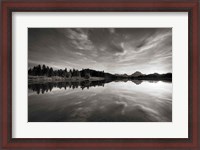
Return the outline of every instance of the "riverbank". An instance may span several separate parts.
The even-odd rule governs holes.
[[[54,76],[50,77],[44,76],[30,76],[29,74],[28,79],[28,84],[36,83],[40,83],[55,82],[74,82],[89,81],[98,81],[105,80],[105,78],[99,77],[91,77],[88,79],[80,77],[64,78],[65,77]]]

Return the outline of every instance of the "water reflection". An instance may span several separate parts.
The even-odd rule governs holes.
[[[129,80],[130,81],[125,80],[123,81],[106,82],[98,81],[70,82],[44,83],[46,84],[32,84],[28,85],[29,90],[28,101],[28,121],[31,122],[172,122],[172,82],[155,81]]]
[[[63,87],[66,91],[67,88],[75,89],[76,88],[81,88],[83,91],[85,88],[88,89],[91,87],[102,86],[103,88],[105,84],[108,83],[112,82],[113,81],[107,81],[103,80],[97,81],[93,81],[85,80],[87,81],[75,82],[50,82],[44,83],[30,84],[29,83],[28,88],[34,91],[38,94],[44,94],[46,92],[51,92],[53,88],[57,88],[62,89]],[[144,81],[142,80],[131,80],[134,84],[138,85],[142,83]],[[127,82],[130,80],[122,80],[118,81],[116,80],[114,82]],[[152,81],[147,81],[153,83],[159,82],[160,81],[156,81],[150,80]]]
[[[64,88],[66,90],[68,88],[74,89],[77,88],[81,88],[82,90],[86,88],[89,89],[90,87],[103,86],[106,82],[104,80],[98,81],[93,81],[85,80],[87,81],[75,82],[55,82],[53,83],[51,82],[39,84],[30,84],[29,83],[28,88],[36,92],[38,93],[36,94],[45,94],[43,93],[52,91],[53,88],[60,88],[58,89]]]

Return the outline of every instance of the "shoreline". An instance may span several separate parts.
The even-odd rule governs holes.
[[[28,84],[37,84],[41,83],[43,84],[48,83],[52,82],[50,83],[67,82],[81,82],[86,81],[90,82],[95,81],[105,81],[106,79],[107,78],[99,77],[91,77],[87,79],[82,77],[77,77],[67,78],[56,76],[49,77],[45,76],[30,76],[29,74],[28,79]],[[107,81],[114,81],[116,82],[123,81],[125,82],[131,80],[144,81],[148,80],[149,81],[161,81],[172,82],[172,79],[170,78],[118,78],[116,79],[110,79]]]
[[[29,74],[28,79],[28,84],[41,83],[56,82],[75,82],[90,81],[100,81],[105,80],[105,78],[99,77],[91,77],[88,79],[80,77],[65,78],[63,77],[55,76],[51,77],[43,76],[30,76]]]

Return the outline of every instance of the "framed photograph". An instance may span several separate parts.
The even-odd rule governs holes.
[[[119,0],[97,1],[79,0],[53,1],[49,0],[43,1],[32,0],[28,1],[19,0],[13,1],[1,1],[2,9],[2,49],[0,54],[1,58],[1,110],[1,134],[2,140],[1,147],[7,149],[19,149],[23,148],[30,149],[58,148],[77,149],[172,149],[199,149],[199,98],[198,94],[199,86],[199,54],[198,49],[199,33],[199,0],[179,0],[171,1],[159,0],[123,1]]]

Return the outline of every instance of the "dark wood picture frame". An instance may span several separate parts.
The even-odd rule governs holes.
[[[1,37],[2,47],[0,55],[1,65],[0,63],[1,71],[0,77],[1,83],[1,125],[0,127],[1,131],[1,148],[6,149],[25,148],[29,149],[34,148],[56,148],[54,149],[63,148],[91,149],[100,148],[114,149],[119,148],[123,149],[127,148],[136,149],[161,149],[165,148],[172,149],[193,149],[195,150],[200,149],[199,133],[199,120],[200,122],[199,113],[199,102],[198,91],[199,59],[198,45],[199,39],[198,35],[199,29],[199,13],[198,15],[199,4],[199,0],[124,0],[107,0],[96,1],[88,0],[67,0],[63,1],[55,0],[54,1],[48,0],[44,1],[44,0],[10,0],[1,2],[2,8],[1,29],[2,35]],[[12,138],[12,88],[12,12],[71,12],[69,11],[78,12],[144,12],[188,12],[189,16],[189,34],[189,60],[189,73],[188,71],[189,79],[189,95],[188,99],[189,109],[189,123],[188,121],[189,128],[188,132],[189,136],[188,138],[149,138],[127,138],[129,139],[123,138],[119,139],[111,138],[98,139],[90,138],[85,139],[78,138],[74,139],[64,138],[57,139],[49,138],[44,139],[36,138],[18,138],[16,139]]]

